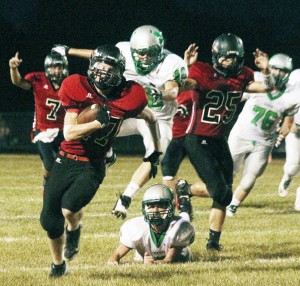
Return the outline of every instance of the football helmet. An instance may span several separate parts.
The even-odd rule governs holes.
[[[123,74],[125,70],[125,58],[120,51],[118,47],[111,45],[102,45],[93,51],[90,60],[89,68],[87,74],[89,79],[94,83],[96,87],[102,90],[106,90],[105,89],[119,86],[123,80]],[[96,66],[100,63],[104,63],[112,66],[112,69],[107,71],[103,69],[100,69]]]
[[[237,36],[231,33],[225,33],[218,36],[214,41],[212,47],[212,60],[214,68],[221,74],[226,77],[234,77],[238,75],[241,71],[244,63],[244,50],[243,41]],[[231,65],[225,67],[222,63],[222,59],[226,59],[231,57],[233,60]]]
[[[44,63],[45,73],[48,79],[52,82],[54,82],[60,85],[64,78],[66,78],[69,74],[68,61],[66,56],[63,56],[58,53],[52,53],[47,55],[44,61]],[[60,66],[64,69],[62,71],[58,73],[54,73],[51,71],[51,67],[58,67],[56,66]]]
[[[144,216],[145,221],[151,224],[155,225],[159,225],[164,224],[170,221],[174,215],[175,211],[175,202],[174,195],[171,189],[165,185],[161,184],[154,184],[145,191],[144,196],[142,202],[142,212]],[[159,210],[154,212],[148,210],[152,206],[158,206],[165,210]]]
[[[136,70],[140,75],[145,75],[152,71],[164,58],[164,38],[161,31],[155,27],[150,25],[145,25],[140,27],[139,27],[132,33],[130,41],[131,54],[133,59]]]
[[[284,72],[286,74],[278,73],[273,73],[273,76],[275,81],[275,85],[277,88],[281,88],[286,84],[289,79],[289,76],[293,68],[292,58],[285,54],[279,53],[272,56],[269,61],[269,65],[271,68],[280,70]]]

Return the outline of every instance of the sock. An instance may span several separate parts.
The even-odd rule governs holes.
[[[219,243],[220,235],[221,237],[221,233],[222,232],[214,231],[210,229],[209,232],[209,240],[212,240],[217,242],[218,243]]]
[[[233,196],[232,200],[230,204],[230,205],[239,206],[241,203],[238,199],[237,200],[235,196]]]
[[[133,198],[139,190],[140,188],[136,183],[132,182],[131,181],[125,190],[123,194],[123,195],[127,196],[131,198]]]

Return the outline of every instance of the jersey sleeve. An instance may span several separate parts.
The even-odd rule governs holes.
[[[176,81],[179,86],[181,86],[183,82],[187,77],[188,73],[188,69],[186,64],[183,59],[176,55],[177,54],[170,53],[169,55],[168,53],[164,61],[164,65],[167,66],[170,71],[169,75],[166,79],[166,81]]]
[[[70,110],[70,109],[79,111],[79,106],[78,101],[77,101],[75,96],[76,94],[76,90],[75,86],[76,84],[75,77],[77,75],[74,75],[67,78],[63,81],[58,95],[62,103],[62,105],[66,110]]]
[[[139,218],[135,218],[127,221],[121,226],[120,231],[120,242],[127,247],[132,249],[136,249],[137,242],[141,239],[141,227],[139,222]]]
[[[171,246],[174,247],[184,247],[188,246],[193,243],[195,237],[195,233],[194,228],[189,222],[183,219],[181,219],[180,222],[180,226],[178,227],[176,232],[174,238],[173,242]]]
[[[126,118],[132,118],[137,117],[137,115],[141,113],[142,110],[146,107],[148,103],[148,99],[144,89],[141,85],[134,82],[130,81],[128,82],[129,86],[126,92],[127,94],[120,103],[120,106],[119,106],[121,110],[125,110],[127,111],[125,117]]]

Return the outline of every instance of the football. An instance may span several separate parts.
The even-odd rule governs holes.
[[[96,120],[99,110],[99,104],[94,104],[87,107],[80,112],[77,118],[77,123],[80,124],[91,122],[95,120]]]

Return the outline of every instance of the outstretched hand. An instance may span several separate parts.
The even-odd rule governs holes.
[[[270,73],[269,68],[269,59],[268,54],[264,52],[257,48],[253,53],[255,59],[254,62],[257,67],[258,68],[263,72]]]
[[[19,67],[22,62],[22,59],[19,58],[19,52],[16,52],[15,56],[10,59],[9,62],[9,66],[11,69],[15,69]]]
[[[192,65],[193,64],[197,61],[198,55],[198,51],[199,47],[194,43],[191,43],[185,52],[184,55],[184,60],[188,66]]]
[[[150,180],[153,176],[154,179],[157,174],[157,167],[159,164],[159,158],[161,154],[162,156],[162,152],[155,151],[148,157],[143,159],[144,162],[150,162],[151,166],[151,170],[149,176]]]

